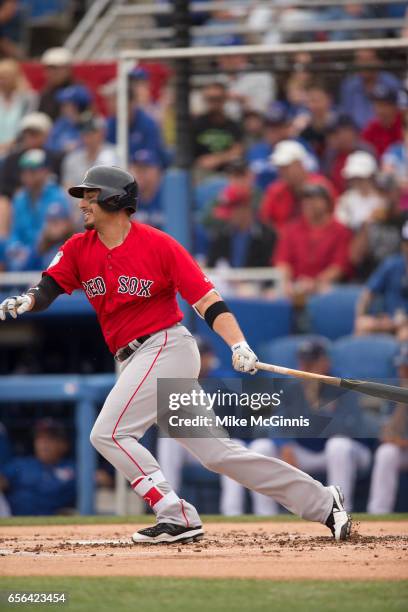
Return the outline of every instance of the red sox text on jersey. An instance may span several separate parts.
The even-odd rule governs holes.
[[[146,225],[132,222],[130,231],[123,243],[110,250],[103,244],[95,229],[75,235],[65,243],[58,255],[44,273],[49,275],[69,294],[76,289],[83,289],[95,310],[107,344],[113,353],[136,338],[171,326],[180,321],[183,315],[178,306],[176,298],[177,291],[192,305],[199,300],[214,287],[187,251],[167,234]]]

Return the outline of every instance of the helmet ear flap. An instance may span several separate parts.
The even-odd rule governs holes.
[[[116,195],[105,199],[102,199],[98,198],[98,203],[102,209],[103,209],[108,212],[117,212],[120,208],[118,207],[118,203],[120,199],[120,195]]]

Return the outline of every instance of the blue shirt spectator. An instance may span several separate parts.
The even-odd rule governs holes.
[[[75,470],[73,462],[66,458],[69,447],[68,436],[61,424],[51,419],[45,419],[37,423],[34,432],[34,456],[15,458],[0,469],[0,490],[5,492],[13,515],[52,515],[65,508],[72,508],[75,504],[76,480]]]
[[[92,98],[87,88],[81,85],[71,85],[60,90],[56,95],[56,100],[61,106],[61,112],[59,117],[55,122],[50,133],[48,141],[48,149],[56,151],[70,152],[79,146],[81,142],[81,136],[80,127],[83,120],[83,114],[91,108]]]
[[[75,506],[75,474],[73,461],[62,460],[52,465],[46,465],[34,457],[16,458],[0,469],[0,475],[6,479],[8,484],[7,493],[7,498],[13,515],[54,515],[59,509]]]
[[[42,230],[46,222],[48,212],[51,206],[57,204],[65,211],[68,217],[70,213],[70,206],[68,198],[62,189],[52,179],[49,172],[47,157],[45,151],[40,149],[30,149],[20,158],[21,178],[24,187],[12,199],[13,218],[11,232],[6,251],[6,255],[9,269],[16,270],[27,269]]]
[[[162,173],[160,160],[156,152],[149,150],[142,149],[135,152],[131,159],[131,171],[134,175],[139,185],[139,189],[138,208],[135,217],[138,221],[148,224],[159,229],[163,229],[164,221],[162,183]]]
[[[129,151],[130,157],[140,150],[149,150],[155,153],[158,157],[163,168],[168,165],[168,157],[162,139],[159,127],[152,117],[140,108],[133,110],[129,124]],[[117,140],[117,118],[116,115],[108,118],[107,123],[107,141],[116,144]]]
[[[379,85],[393,89],[401,89],[401,84],[398,78],[392,74],[378,69],[367,69],[366,66],[371,65],[379,65],[380,61],[374,50],[364,49],[355,53],[355,64],[361,66],[360,71],[345,78],[341,84],[340,93],[340,108],[341,112],[351,117],[360,128],[364,128],[374,116],[374,111],[371,96],[374,89]]]
[[[376,269],[367,282],[367,288],[373,293],[383,298],[383,312],[393,316],[399,309],[408,314],[408,268],[406,255],[400,254],[390,256]]]

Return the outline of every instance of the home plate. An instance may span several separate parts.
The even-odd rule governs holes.
[[[117,546],[122,546],[129,545],[133,544],[131,539],[120,539],[112,540],[102,539],[100,540],[67,540],[66,543],[74,545],[85,546],[99,545],[104,546],[104,545]]]

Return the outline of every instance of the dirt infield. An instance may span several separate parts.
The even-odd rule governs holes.
[[[213,523],[206,524],[206,537],[198,543],[183,545],[132,545],[128,536],[144,525],[76,525],[0,527],[0,576],[161,576],[184,577],[240,577],[279,580],[304,579],[347,579],[399,580],[408,578],[408,521],[367,521],[356,525],[351,542],[336,544],[327,530],[319,524],[303,522]]]

